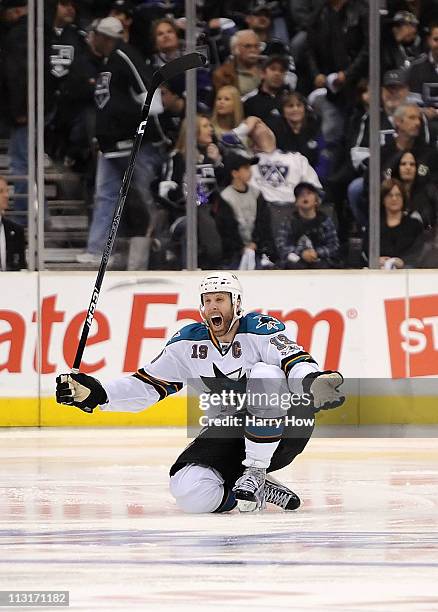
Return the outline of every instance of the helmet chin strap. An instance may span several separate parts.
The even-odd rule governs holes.
[[[234,315],[231,322],[225,335],[229,333],[234,324],[240,317],[236,312],[236,308],[234,307],[233,307]]]

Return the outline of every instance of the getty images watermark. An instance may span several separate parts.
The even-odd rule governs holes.
[[[237,426],[246,425],[261,426],[267,421],[271,420],[272,424],[296,427],[309,426],[314,425],[314,418],[300,418],[293,414],[288,414],[292,407],[304,406],[311,407],[311,398],[310,394],[273,393],[247,392],[240,393],[232,390],[228,391],[224,390],[217,393],[202,393],[199,397],[199,409],[207,413],[200,416],[199,423],[201,427],[214,426]],[[211,412],[218,408],[222,410],[230,407],[238,413],[212,416]],[[269,407],[270,412],[277,408],[280,413],[275,417],[261,414],[259,415],[250,411],[267,411]]]
[[[221,379],[204,379],[204,383],[211,391],[199,390],[199,383],[188,384],[188,429],[189,437],[193,437],[206,428],[211,429],[211,437],[230,437],[241,436],[242,430],[257,427],[267,428],[271,430],[282,430],[284,437],[300,437],[312,430],[315,422],[312,407],[312,395],[304,393],[294,393],[289,390],[286,384],[281,381],[269,379],[265,380],[258,379],[249,381],[240,379],[233,381]]]

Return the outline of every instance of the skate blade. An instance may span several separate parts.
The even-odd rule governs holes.
[[[237,506],[239,511],[243,513],[247,513],[256,512],[260,511],[262,508],[258,501],[240,500],[238,498],[237,502]]]

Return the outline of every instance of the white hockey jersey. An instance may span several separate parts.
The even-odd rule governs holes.
[[[252,173],[250,184],[259,189],[262,193],[265,200],[269,202],[276,202],[293,203],[295,200],[294,189],[299,182],[308,182],[321,189],[322,187],[317,174],[308,161],[306,157],[297,152],[284,152],[276,150],[271,153],[256,153],[259,159],[258,164],[252,166]]]
[[[301,380],[306,374],[319,370],[315,361],[306,351],[287,336],[284,324],[275,318],[257,313],[249,313],[240,319],[237,332],[232,342],[224,349],[204,323],[189,324],[174,334],[160,354],[131,376],[126,376],[103,384],[109,401],[100,408],[106,411],[123,411],[136,412],[144,409],[178,391],[191,380],[216,379],[246,380],[253,366],[259,362],[280,367],[289,379]]]

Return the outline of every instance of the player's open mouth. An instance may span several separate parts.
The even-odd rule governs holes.
[[[215,315],[211,317],[211,322],[214,328],[220,328],[222,325],[223,319],[221,315]]]

